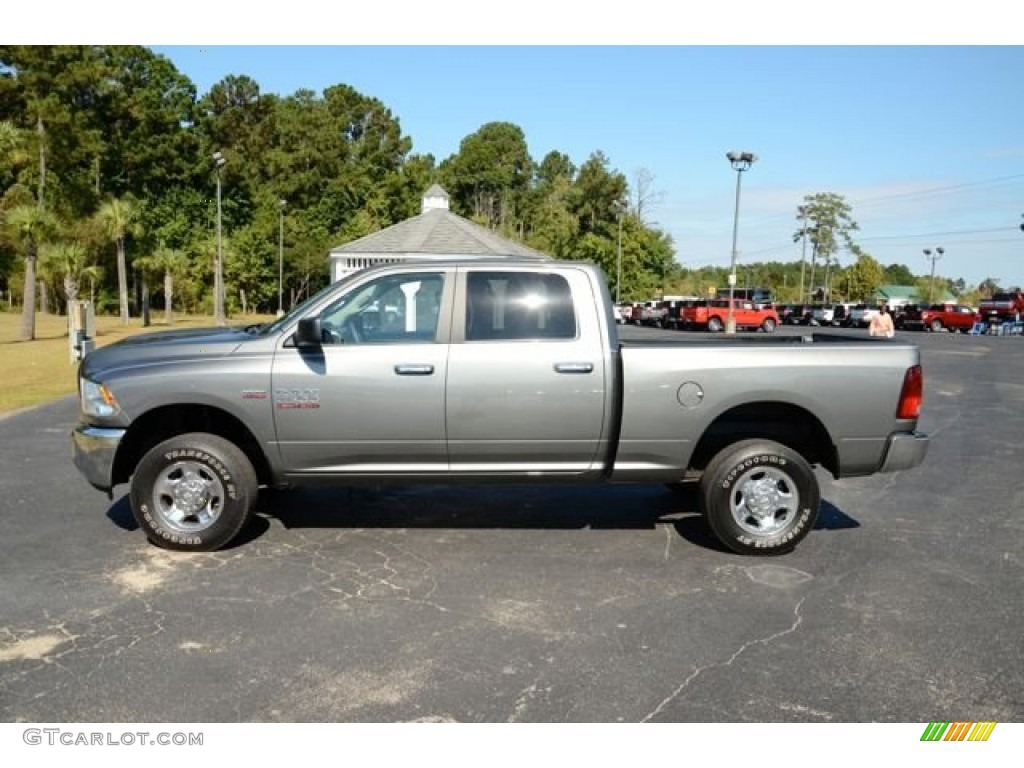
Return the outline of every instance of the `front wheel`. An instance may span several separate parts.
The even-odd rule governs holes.
[[[707,326],[707,330],[710,332],[717,333],[722,331],[724,327],[722,320],[718,316],[714,316],[708,319]]]
[[[215,551],[230,542],[246,523],[258,493],[258,481],[250,460],[237,446],[218,436],[204,433],[190,433],[174,437],[159,444],[146,453],[138,465],[132,478],[130,492],[131,504],[135,518],[151,542],[163,548],[190,551]]]
[[[776,321],[771,318],[767,318],[761,323],[762,330],[766,333],[771,333],[775,331],[776,327]]]
[[[701,510],[714,534],[727,547],[737,553],[762,556],[789,553],[812,529],[819,515],[820,491],[813,469],[802,456],[784,445],[770,440],[752,439],[737,442],[725,448],[712,459],[701,478],[699,492]]]
[[[932,332],[941,332],[943,329],[943,324],[940,320],[936,319],[931,322],[930,328]]]

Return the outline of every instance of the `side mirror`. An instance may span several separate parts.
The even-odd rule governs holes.
[[[320,318],[317,316],[300,319],[294,336],[295,343],[298,348],[320,347],[322,343]]]

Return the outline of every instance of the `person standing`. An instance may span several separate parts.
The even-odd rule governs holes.
[[[872,316],[869,325],[869,335],[873,337],[877,336],[889,338],[893,337],[895,331],[892,318],[888,310],[888,306],[884,305],[879,311]]]

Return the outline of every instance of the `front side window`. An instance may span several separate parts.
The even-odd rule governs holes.
[[[466,323],[465,332],[467,341],[490,340],[543,340],[572,339],[576,337],[576,318],[569,284],[563,276],[555,274],[515,272],[470,272],[467,276]]]
[[[444,279],[443,273],[415,273],[384,276],[356,288],[343,296],[320,314],[323,344],[364,344],[433,342],[436,337]]]

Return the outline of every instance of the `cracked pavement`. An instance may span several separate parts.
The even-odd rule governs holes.
[[[257,515],[231,549],[209,554],[173,553],[148,545],[132,518],[122,486],[112,502],[88,486],[71,465],[68,433],[77,415],[72,397],[0,420],[0,720],[8,722],[416,721],[669,722],[907,722],[1024,719],[1024,600],[1024,492],[1019,482],[1024,420],[1024,343],[1020,339],[908,333],[922,347],[927,385],[921,429],[934,435],[929,458],[913,472],[836,482],[820,474],[825,501],[818,527],[791,556],[750,559],[723,552],[694,513],[695,495],[670,493],[661,486],[490,486],[317,490],[261,493]]]

